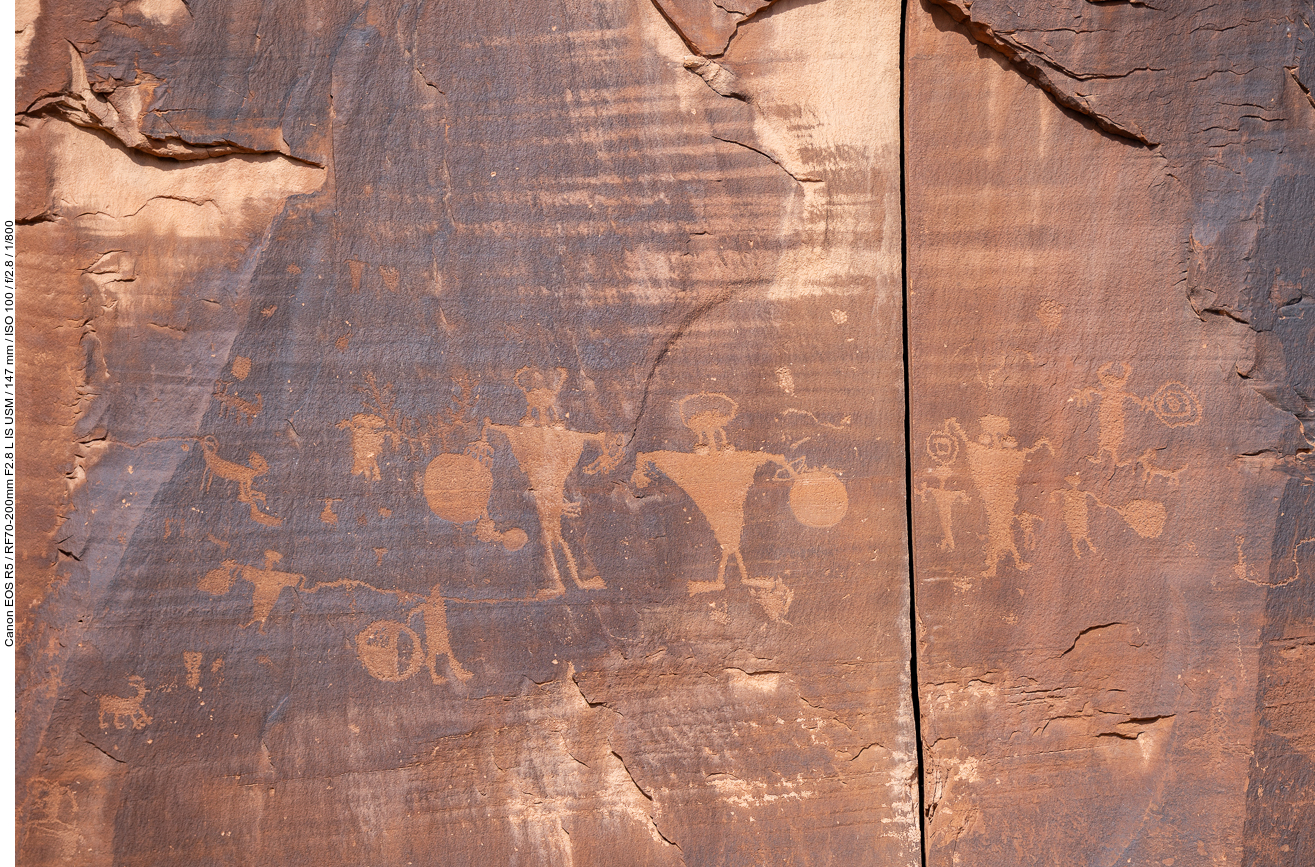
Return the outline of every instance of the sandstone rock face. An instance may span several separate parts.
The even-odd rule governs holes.
[[[926,803],[928,864],[1057,864],[1083,851],[1083,864],[1299,864],[1311,860],[1310,738],[1309,637],[1315,611],[1309,547],[1309,321],[1313,204],[1310,8],[1297,5],[1006,3],[926,3],[909,16],[906,50],[911,457]]]
[[[40,9],[19,81],[24,183],[25,369],[28,448],[22,773],[24,863],[663,864],[917,862],[920,849],[904,495],[898,5],[884,0],[742,10],[732,44],[698,55],[651,3],[495,5],[137,3]]]
[[[1315,67],[1309,6],[1290,0],[1228,3],[946,0],[574,0],[566,5],[106,1],[19,4],[20,485],[19,852],[23,864],[461,864],[1304,865],[1313,861],[1315,524],[1308,465],[1314,376],[1306,297],[1315,249]]]

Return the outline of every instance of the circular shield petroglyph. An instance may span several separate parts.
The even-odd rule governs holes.
[[[373,623],[356,636],[358,657],[369,673],[379,680],[390,682],[403,681],[415,674],[425,664],[425,652],[416,632],[398,621],[381,620]],[[409,657],[406,649],[409,642]]]
[[[1201,421],[1201,406],[1196,396],[1181,382],[1169,382],[1160,387],[1151,398],[1151,408],[1158,419],[1168,427],[1194,426]]]
[[[484,517],[493,484],[492,476],[488,468],[478,460],[467,455],[442,454],[432,460],[427,467],[424,478],[424,492],[431,510],[438,516],[454,523],[464,523]]]
[[[796,476],[792,481],[789,496],[789,505],[796,519],[802,524],[811,528],[822,529],[833,527],[847,514],[848,504],[847,492],[843,483],[832,473],[824,471],[811,471]]]
[[[956,460],[959,449],[958,440],[948,430],[942,429],[933,432],[927,437],[926,446],[928,455],[937,463],[944,466],[951,464]]]

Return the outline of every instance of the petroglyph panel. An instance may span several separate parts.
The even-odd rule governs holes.
[[[919,857],[904,485],[896,2],[782,0],[698,11],[725,40],[704,56],[673,17],[649,2],[588,2],[559,6],[312,5],[294,15],[257,4],[192,5],[176,15],[129,4],[99,17],[44,13],[21,88],[40,113],[23,121],[52,146],[25,245],[68,272],[68,290],[100,316],[62,348],[78,410],[59,434],[85,452],[78,499],[59,502],[76,535],[46,525],[54,585],[81,588],[48,626],[62,636],[45,702],[28,708],[27,773],[32,864],[77,841],[90,863],[667,864],[771,863],[916,865]],[[71,161],[95,147],[112,154],[113,185]],[[133,170],[174,180],[138,203]],[[82,194],[99,217],[60,211]]]
[[[1293,461],[1301,426],[1249,379],[1248,341],[1238,321],[1207,313],[1186,288],[1187,259],[1204,234],[1192,211],[1206,185],[1187,177],[1209,161],[1204,150],[1185,157],[1181,141],[1156,150],[1102,131],[1086,118],[1060,109],[1044,92],[1068,85],[1012,65],[974,41],[1021,38],[1071,46],[1099,31],[1099,63],[1119,66],[1138,35],[1160,32],[1154,68],[1188,43],[1168,35],[1157,12],[1131,26],[1127,4],[1092,4],[1019,37],[1063,4],[1025,3],[997,36],[958,27],[938,6],[915,3],[907,38],[907,143],[914,568],[925,770],[927,864],[939,867],[973,864],[1296,864],[1297,860],[1249,861],[1242,857],[1256,701],[1267,581],[1298,581],[1294,568],[1276,569],[1307,534],[1300,516],[1282,533],[1285,491],[1309,473]],[[1064,105],[1107,119],[1153,89],[1111,78]],[[988,2],[971,6],[986,21],[1005,7]]]

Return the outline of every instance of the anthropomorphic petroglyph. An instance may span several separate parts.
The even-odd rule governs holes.
[[[392,435],[388,430],[385,420],[376,415],[365,413],[357,413],[349,419],[341,421],[336,425],[337,429],[349,431],[353,456],[352,475],[360,475],[368,481],[376,481],[381,478],[378,458],[383,451],[386,439],[391,439]]]
[[[1082,557],[1080,545],[1085,544],[1089,553],[1098,553],[1090,538],[1090,522],[1089,501],[1102,508],[1118,514],[1136,534],[1144,538],[1158,538],[1163,529],[1166,513],[1162,503],[1143,499],[1133,499],[1120,508],[1105,502],[1096,495],[1079,487],[1081,479],[1079,474],[1075,473],[1066,477],[1069,488],[1051,493],[1051,499],[1057,496],[1062,499],[1063,516],[1075,557]]]
[[[576,559],[562,535],[563,520],[580,515],[580,503],[565,500],[566,480],[578,464],[587,445],[593,444],[599,451],[598,458],[582,469],[584,473],[591,474],[614,469],[624,457],[625,437],[621,434],[579,432],[560,426],[515,426],[487,423],[487,428],[502,433],[508,440],[518,464],[529,480],[529,489],[539,517],[544,556],[550,587],[539,592],[540,599],[563,595],[565,589],[556,560],[556,552],[560,551],[571,579],[581,589],[601,589],[606,586],[601,576],[581,580]]]
[[[249,455],[248,465],[239,464],[219,457],[217,440],[212,436],[205,436],[201,442],[206,469],[203,475],[203,491],[208,492],[215,476],[239,483],[238,501],[250,506],[251,519],[266,526],[279,526],[283,519],[262,511],[260,507],[265,505],[267,497],[261,492],[254,489],[253,481],[268,472],[268,463],[262,456],[254,452]]]
[[[268,549],[264,555],[264,568],[240,564],[234,560],[224,560],[221,567],[208,572],[198,585],[202,591],[218,596],[227,594],[235,580],[239,578],[253,584],[252,610],[252,618],[242,628],[259,623],[259,631],[264,633],[266,623],[284,588],[299,588],[304,580],[304,575],[278,570],[273,567],[282,559],[282,554]]]
[[[122,729],[129,724],[136,730],[142,729],[153,722],[152,717],[147,714],[143,707],[143,701],[149,692],[142,677],[137,675],[128,676],[129,685],[137,692],[134,696],[103,695],[99,696],[99,725],[102,730],[107,730],[112,722],[115,729]]]
[[[440,586],[436,585],[428,599],[412,609],[407,616],[408,622],[418,614],[422,615],[424,639],[407,624],[391,620],[380,620],[372,623],[356,637],[357,654],[362,664],[373,677],[386,682],[398,682],[406,680],[423,668],[428,667],[434,684],[447,683],[447,676],[440,670],[439,657],[446,657],[448,670],[458,681],[465,682],[473,676],[456,658],[451,649],[445,605]]]
[[[943,551],[955,551],[955,541],[953,533],[953,507],[957,504],[970,502],[971,498],[962,490],[945,488],[946,481],[954,473],[951,467],[933,467],[926,471],[938,479],[939,485],[935,487],[923,483],[916,492],[924,503],[930,495],[937,510],[942,538],[938,548]]]
[[[524,394],[527,402],[525,414],[520,421],[521,426],[535,424],[535,417],[540,425],[559,422],[560,418],[557,406],[557,399],[569,373],[565,368],[556,368],[551,378],[543,371],[537,367],[527,366],[516,371],[514,381]]]
[[[1108,362],[1100,367],[1097,373],[1100,387],[1088,387],[1076,390],[1074,396],[1079,407],[1086,407],[1096,397],[1100,397],[1098,447],[1096,454],[1089,457],[1090,462],[1100,463],[1106,453],[1116,466],[1125,466],[1132,461],[1120,461],[1120,455],[1124,444],[1126,421],[1126,406],[1130,404],[1144,412],[1149,412],[1168,427],[1190,426],[1199,423],[1201,416],[1200,405],[1195,395],[1179,382],[1165,383],[1151,398],[1143,398],[1128,390],[1127,385],[1132,374],[1132,367],[1125,362]],[[1116,364],[1120,372],[1115,374]]]
[[[435,585],[428,599],[413,609],[408,616],[408,621],[418,613],[422,614],[425,636],[425,661],[431,672],[431,678],[434,683],[445,683],[447,678],[440,674],[438,660],[440,656],[446,657],[448,666],[452,674],[459,680],[464,682],[470,679],[472,674],[462,666],[453,654],[450,644],[445,603],[439,585]]]
[[[1081,558],[1080,544],[1085,544],[1089,553],[1096,553],[1097,549],[1089,538],[1089,499],[1099,503],[1095,495],[1079,488],[1080,475],[1075,473],[1065,477],[1070,488],[1053,492],[1050,497],[1058,496],[1062,498],[1062,507],[1065,524],[1070,537],[1073,552],[1076,557]]]
[[[201,673],[201,668],[203,660],[203,653],[194,651],[186,651],[183,655],[186,674],[186,684],[188,689],[198,689],[200,685]]]
[[[29,798],[27,804],[27,825],[31,832],[43,835],[54,845],[53,849],[63,863],[78,863],[80,851],[85,853],[85,844],[78,828],[78,802],[73,790],[67,785],[51,781],[41,777],[34,777],[29,787]]]
[[[323,523],[335,526],[338,522],[338,516],[333,507],[337,503],[342,502],[342,498],[324,498],[324,507],[320,514],[320,518]]]
[[[969,472],[985,506],[988,520],[987,565],[982,577],[995,577],[1000,559],[1007,554],[1012,557],[1015,568],[1025,570],[1031,567],[1021,557],[1015,543],[1015,526],[1020,521],[1016,511],[1019,494],[1019,480],[1023,468],[1032,453],[1044,448],[1053,453],[1053,449],[1047,440],[1038,440],[1028,449],[1020,449],[1015,438],[1009,435],[1010,419],[987,415],[979,420],[981,433],[976,441],[970,440],[956,419],[948,419],[944,428],[966,445]]]
[[[707,520],[722,551],[714,581],[688,581],[690,595],[725,589],[726,566],[733,560],[738,568],[741,582],[748,583],[749,577],[741,552],[745,502],[760,468],[775,463],[792,483],[791,506],[797,520],[809,527],[824,528],[839,522],[847,512],[848,500],[843,483],[828,469],[809,470],[803,461],[788,461],[784,456],[761,452],[740,452],[730,445],[725,430],[738,408],[726,395],[701,393],[683,398],[678,405],[682,419],[695,439],[693,452],[662,451],[638,454],[631,483],[640,489],[651,483],[650,468],[657,469],[683,489]]]
[[[935,431],[929,436],[926,445],[927,453],[937,465],[926,470],[940,483],[935,488],[923,483],[917,492],[923,502],[931,495],[939,517],[942,539],[939,546],[942,551],[955,551],[955,542],[953,532],[953,505],[971,502],[967,493],[961,490],[947,488],[946,483],[954,473],[953,465],[959,453],[959,442],[952,432],[945,429]]]
[[[1131,366],[1121,362],[1109,362],[1100,367],[1097,374],[1101,387],[1087,387],[1074,392],[1079,407],[1086,407],[1094,397],[1100,397],[1098,449],[1097,453],[1088,459],[1098,464],[1107,452],[1114,464],[1120,466],[1119,452],[1122,448],[1125,432],[1125,405],[1130,402],[1137,408],[1146,409],[1146,401],[1125,389],[1132,372]],[[1121,375],[1113,372],[1115,363],[1121,367]]]

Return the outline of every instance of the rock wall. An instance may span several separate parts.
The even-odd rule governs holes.
[[[19,854],[23,864],[333,863],[452,864],[1306,865],[1313,857],[1315,602],[1308,431],[1315,360],[1305,319],[1315,241],[1312,10],[1295,0],[1240,3],[941,0],[578,0],[556,5],[261,0],[20,3],[18,73],[20,339]]]

